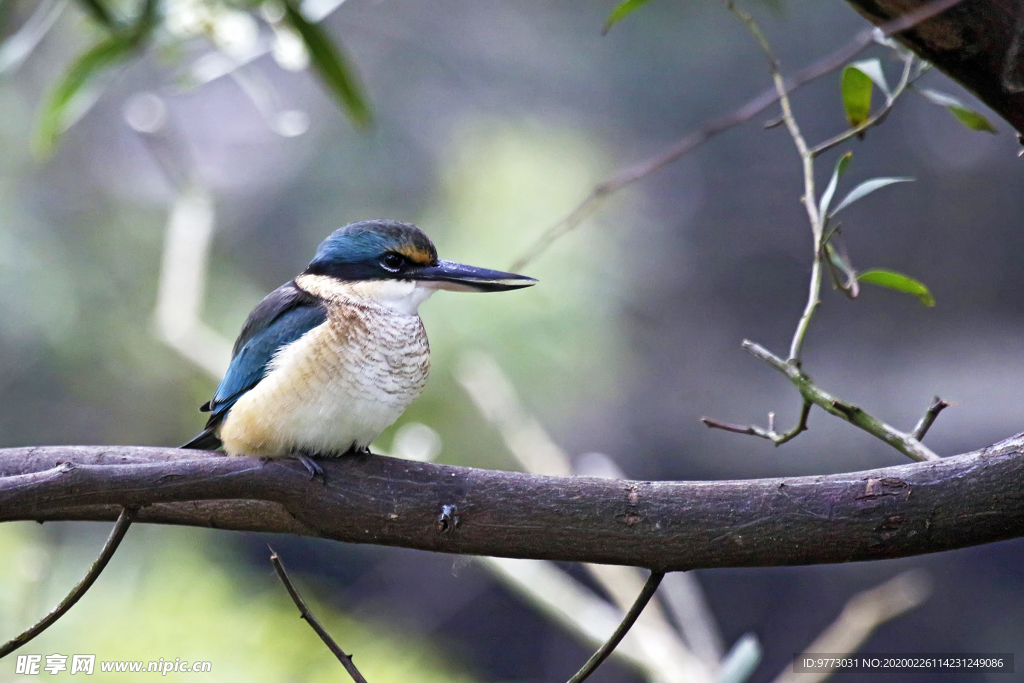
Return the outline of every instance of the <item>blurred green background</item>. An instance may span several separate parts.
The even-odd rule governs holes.
[[[652,2],[602,37],[598,32],[612,6],[594,2],[349,0],[329,13],[321,25],[346,47],[375,112],[372,129],[355,130],[309,70],[291,71],[266,28],[231,16],[215,39],[167,37],[99,82],[51,157],[36,158],[31,141],[49,90],[99,31],[72,3],[24,62],[0,75],[0,444],[180,444],[197,432],[216,379],[163,341],[154,318],[169,210],[190,187],[212,200],[213,234],[202,321],[229,342],[260,297],[300,271],[328,232],[350,221],[385,216],[415,222],[431,236],[443,258],[502,269],[617,168],[656,153],[707,119],[740,104],[769,85],[764,61],[744,29],[716,3]],[[757,118],[610,200],[598,214],[527,267],[542,285],[497,297],[440,293],[422,308],[435,359],[427,392],[377,444],[393,450],[395,429],[418,422],[437,432],[442,462],[497,468],[519,467],[455,378],[465,353],[482,349],[506,371],[524,403],[572,456],[604,452],[634,478],[732,478],[833,472],[902,463],[899,455],[867,436],[816,411],[809,432],[785,447],[703,428],[698,417],[762,423],[769,409],[787,426],[800,405],[788,384],[738,349],[745,337],[782,352],[805,300],[811,238],[800,205],[799,163],[784,129],[763,130]],[[548,681],[566,678],[587,656],[588,648],[510,593],[475,562],[411,551],[182,529],[137,527],[93,591],[27,652],[97,652],[102,659],[210,659],[213,680],[338,681],[340,669],[295,613],[266,561],[271,540],[370,681]],[[828,291],[806,344],[805,365],[820,384],[900,427],[912,426],[935,393],[954,403],[928,435],[932,449],[947,455],[987,445],[1020,430],[1024,299],[1022,166],[1008,125],[996,137],[967,131],[942,109],[908,96],[882,127],[834,152],[854,151],[850,184],[875,175],[913,175],[918,182],[882,191],[847,211],[844,232],[857,265],[905,271],[929,284],[939,306],[927,310],[910,297],[875,289],[853,303]],[[728,643],[751,631],[760,638],[765,657],[751,680],[769,680],[835,616],[848,596],[908,567],[928,567],[936,587],[926,606],[882,628],[865,647],[874,652],[1007,652],[1024,637],[1019,571],[1024,545],[1012,542],[937,556],[864,565],[698,572]],[[11,635],[54,603],[96,553],[107,527],[90,523],[0,526],[0,628]],[[865,24],[845,3],[794,1],[754,9],[788,70],[833,49]],[[837,73],[801,90],[793,101],[807,136],[818,141],[844,128]],[[3,35],[13,35],[39,6],[35,1],[2,0]],[[592,681],[641,680],[613,662]],[[926,83],[971,99],[938,73]],[[188,0],[167,0],[167,12],[195,11]],[[928,680],[903,673],[872,680]],[[0,680],[17,679],[4,662]]]

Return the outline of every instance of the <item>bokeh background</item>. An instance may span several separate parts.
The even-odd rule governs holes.
[[[30,56],[0,79],[0,445],[63,444],[179,445],[201,428],[198,410],[217,382],[202,365],[170,345],[154,317],[170,211],[188,192],[200,197],[213,231],[201,320],[229,342],[260,297],[301,270],[324,235],[349,221],[383,216],[416,222],[433,238],[442,257],[502,269],[617,168],[656,153],[710,117],[731,109],[769,85],[764,59],[743,29],[717,2],[652,2],[602,38],[598,31],[613,3],[523,0],[349,1],[327,13],[322,25],[345,45],[366,86],[376,119],[370,131],[356,131],[309,71],[289,71],[265,53],[218,78],[208,56],[265,45],[265,26],[228,25],[216,45],[203,37],[152,50],[105,80],[88,108],[48,158],[33,156],[31,140],[46,93],[97,31],[74,5],[65,10]],[[839,472],[902,463],[902,455],[815,409],[810,431],[785,446],[704,428],[700,416],[764,424],[768,410],[785,426],[797,416],[798,398],[784,379],[740,350],[744,337],[783,353],[805,300],[811,250],[796,154],[784,129],[763,130],[769,112],[612,198],[600,212],[525,268],[541,286],[498,296],[437,295],[421,309],[435,355],[427,392],[396,425],[427,425],[407,438],[448,463],[512,469],[520,466],[456,379],[473,351],[486,353],[504,370],[525,406],[572,458],[602,452],[634,479],[717,479]],[[592,649],[473,560],[411,551],[300,539],[136,526],[98,584],[72,613],[24,652],[97,653],[101,659],[210,659],[209,681],[338,681],[338,665],[297,617],[266,561],[270,541],[371,681],[553,681],[568,678]],[[918,181],[882,190],[847,211],[843,230],[855,264],[904,271],[929,284],[938,306],[926,309],[912,297],[870,288],[855,302],[828,290],[806,342],[805,366],[822,386],[907,429],[937,394],[953,403],[929,433],[928,444],[942,455],[977,449],[1018,432],[1024,415],[1022,165],[1011,129],[993,116],[999,135],[970,132],[942,109],[908,95],[883,125],[822,160],[821,181],[839,151],[854,151],[847,185],[877,175],[912,175]],[[862,649],[873,652],[1012,652],[1024,637],[1023,544],[1010,542],[922,558],[842,566],[696,571],[727,647],[752,632],[764,654],[750,681],[769,681],[837,615],[849,596],[910,568],[925,568],[934,588],[925,605],[879,628]],[[0,628],[10,635],[35,619],[75,581],[101,544],[107,524],[5,524],[0,530]],[[788,69],[805,64],[845,41],[865,24],[844,2],[791,1],[753,8]],[[837,73],[800,90],[793,103],[808,138],[821,141],[844,127]],[[36,3],[5,0],[4,36],[28,19]],[[612,660],[593,681],[643,681],[634,669]],[[925,82],[972,101],[940,73]],[[872,675],[875,681],[931,680],[901,673]],[[378,449],[402,451],[390,429]],[[0,680],[15,680],[13,660],[0,666]],[[594,586],[579,567],[564,566],[578,581]],[[217,344],[195,353],[219,363]],[[986,674],[961,674],[943,680],[983,681]]]

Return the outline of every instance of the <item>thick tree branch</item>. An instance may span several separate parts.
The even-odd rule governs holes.
[[[41,447],[0,450],[0,520],[112,520],[124,506],[141,506],[135,521],[302,535],[452,553],[634,565],[667,571],[711,567],[773,566],[885,559],[947,550],[1024,536],[1024,434],[981,451],[939,460],[861,472],[823,476],[704,482],[650,482],[542,476],[405,461],[376,456],[325,462],[326,484],[311,480],[295,460],[270,461],[175,449],[104,446]],[[458,511],[447,526],[438,523],[445,505]]]

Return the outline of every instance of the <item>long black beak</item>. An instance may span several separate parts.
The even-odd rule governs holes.
[[[412,279],[419,281],[434,283],[437,288],[455,291],[474,292],[493,292],[513,290],[528,287],[536,284],[537,280],[526,276],[471,266],[441,260],[436,265],[419,268],[411,273]]]

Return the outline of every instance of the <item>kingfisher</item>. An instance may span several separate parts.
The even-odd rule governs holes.
[[[323,471],[309,459],[369,452],[370,442],[395,421],[422,392],[429,372],[429,342],[417,309],[438,289],[467,292],[494,292],[518,289],[536,284],[534,278],[440,260],[430,239],[415,225],[392,220],[371,220],[352,223],[335,231],[321,243],[303,273],[269,293],[250,313],[233,347],[231,362],[212,399],[199,409],[211,413],[204,430],[182,448],[214,450],[222,447],[228,454],[268,457],[298,457],[314,475]]]

